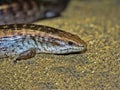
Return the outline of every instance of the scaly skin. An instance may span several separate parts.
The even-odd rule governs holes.
[[[19,60],[25,60],[33,57],[37,54],[35,53],[45,53],[62,54],[66,54],[71,53],[84,51],[86,48],[86,43],[77,36],[67,32],[61,30],[46,26],[41,25],[27,24],[19,24],[22,23],[30,23],[36,20],[44,18],[49,18],[57,16],[64,10],[67,5],[69,1],[70,0],[1,0],[0,3],[0,58],[9,57],[13,57],[15,58],[15,62]],[[9,25],[3,25],[5,24],[11,24]]]
[[[69,1],[70,0],[0,0],[0,25],[9,24],[15,24],[26,23],[30,23],[37,20],[45,18],[49,18],[54,17],[60,15],[60,13],[64,10],[67,5]]]
[[[7,57],[15,57],[15,61],[24,59],[28,59],[34,57],[36,53],[46,53],[61,54],[65,54],[79,52],[84,51],[86,48],[86,43],[77,36],[73,34],[57,29],[50,27],[41,25],[27,24],[20,24],[14,25],[16,24],[13,24],[9,25],[0,25],[0,58]]]

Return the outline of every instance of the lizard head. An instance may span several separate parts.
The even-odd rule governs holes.
[[[87,46],[85,42],[76,35],[72,34],[68,32],[62,31],[64,30],[59,30],[54,28],[48,27],[47,28],[46,27],[42,28],[41,32],[42,30],[42,32],[40,36],[43,36],[42,42],[40,38],[40,41],[41,43],[44,42],[44,44],[42,44],[42,47],[45,49],[41,52],[49,53],[60,54],[66,54],[71,53],[82,52],[86,50]]]

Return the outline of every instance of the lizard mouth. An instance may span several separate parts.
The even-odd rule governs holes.
[[[68,54],[81,53],[86,51],[86,48],[83,46],[81,47],[70,48],[64,49],[66,48],[59,50],[58,49],[55,53],[54,51],[54,54],[62,54],[60,55],[64,54]]]

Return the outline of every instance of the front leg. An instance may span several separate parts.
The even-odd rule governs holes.
[[[36,51],[35,48],[31,48],[31,49],[25,51],[19,54],[18,56],[14,61],[15,64],[17,61],[29,59],[35,56],[36,55]]]

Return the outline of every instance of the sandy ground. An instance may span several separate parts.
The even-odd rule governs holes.
[[[84,40],[87,44],[87,50],[85,53],[79,54],[61,55],[41,54],[37,54],[36,57],[30,60],[26,61],[21,61],[16,64],[13,63],[11,59],[5,59],[0,61],[0,90],[120,90],[120,2],[118,2],[114,0],[99,0],[94,2],[93,0],[89,1],[85,0],[78,1],[80,0],[72,0],[72,1],[67,9],[62,15],[62,16],[57,18],[44,20],[35,23],[40,24],[47,25],[62,29],[69,32],[76,34]]]

